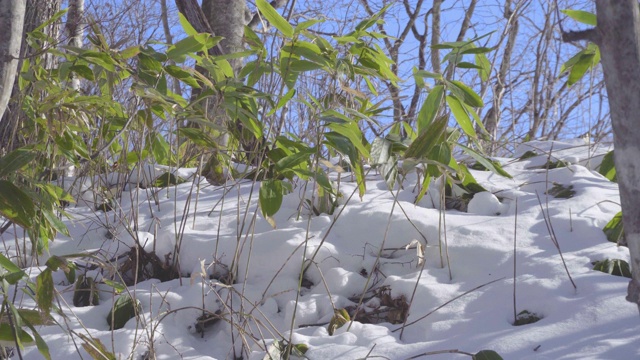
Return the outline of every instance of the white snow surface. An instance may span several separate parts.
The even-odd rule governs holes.
[[[431,200],[413,204],[417,191],[415,176],[408,176],[400,190],[390,192],[379,175],[369,175],[365,197],[350,196],[357,187],[350,173],[342,173],[339,184],[343,199],[333,215],[311,215],[309,209],[298,211],[302,197],[310,197],[314,183],[296,182],[275,217],[275,230],[262,216],[257,201],[259,185],[246,181],[229,182],[226,186],[211,186],[188,170],[180,170],[189,182],[163,189],[126,187],[115,211],[95,213],[85,202],[69,207],[71,237],[59,236],[50,245],[50,255],[63,255],[100,250],[96,255],[107,260],[127,252],[137,242],[163,259],[180,243],[182,278],[163,282],[152,278],[128,287],[127,291],[142,303],[142,312],[122,329],[110,331],[106,319],[115,298],[112,288],[102,283],[99,306],[73,307],[73,287],[59,271],[54,276],[61,314],[53,315],[60,325],[37,327],[55,359],[90,359],[78,336],[69,336],[69,330],[98,339],[120,359],[142,359],[152,343],[156,359],[263,359],[273,339],[308,345],[308,359],[406,359],[423,353],[455,349],[473,354],[484,349],[494,350],[505,359],[640,359],[640,319],[637,306],[625,300],[628,279],[592,270],[592,262],[604,259],[629,259],[628,249],[607,241],[602,228],[620,209],[618,187],[593,170],[606,150],[569,142],[531,142],[520,147],[518,157],[531,148],[542,149],[539,156],[523,160],[500,158],[513,180],[489,172],[472,170],[473,175],[488,191],[471,200],[468,213],[451,210],[441,213]],[[330,337],[327,328],[335,310],[355,304],[366,290],[388,286],[393,298],[404,296],[411,303],[407,324],[380,323],[343,325]],[[213,313],[220,309],[223,319],[199,333],[194,328],[203,308]],[[544,194],[555,183],[574,186],[575,196],[565,200]],[[513,326],[515,296],[516,312],[526,310],[543,318],[534,324]],[[220,265],[235,269],[237,281],[229,287],[209,277],[220,272]],[[547,212],[574,287],[545,224],[542,209]],[[570,166],[548,170],[538,167],[548,160],[550,150],[554,158],[570,161]],[[15,257],[17,245],[14,236],[8,231],[3,235],[4,253]],[[404,248],[415,239],[423,245],[427,239],[423,269],[414,248]],[[77,270],[100,280],[114,273],[108,268]],[[24,308],[34,308],[34,300],[21,290],[14,303]],[[22,350],[23,359],[41,359],[35,345]],[[311,263],[304,277],[311,288],[298,287],[302,265]],[[466,356],[443,352],[428,359],[458,359]],[[33,281],[45,266],[26,268]],[[380,299],[365,297],[368,310],[374,308]]]

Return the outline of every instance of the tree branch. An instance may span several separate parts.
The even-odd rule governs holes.
[[[577,31],[562,32],[562,38],[563,42],[572,42],[576,41],[587,40],[592,42],[597,43],[598,36],[597,32],[595,28],[592,29]]]

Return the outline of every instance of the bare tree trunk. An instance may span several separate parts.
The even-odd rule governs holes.
[[[491,137],[490,143],[488,147],[485,151],[492,155],[495,153],[497,145],[497,133],[498,127],[502,114],[502,102],[507,82],[507,75],[511,68],[512,55],[518,33],[519,25],[518,21],[519,11],[513,11],[510,7],[511,1],[506,1],[503,15],[507,22],[508,30],[507,41],[503,53],[499,69],[496,75],[495,82],[493,86],[493,102],[492,106],[487,113],[484,119],[485,128]]]
[[[67,21],[65,27],[66,34],[68,37],[68,45],[78,48],[81,48],[83,44],[83,37],[84,33],[83,28],[84,6],[84,0],[69,0],[69,10],[67,16]],[[72,79],[71,87],[75,90],[80,90],[80,80],[75,74]]]
[[[0,0],[0,119],[2,119],[10,98],[17,70],[22,36],[22,31],[25,14],[25,3],[21,0]]]
[[[245,22],[246,0],[203,0],[202,5],[203,12],[209,23],[214,34],[224,38],[220,43],[224,53],[228,54],[242,51],[243,47],[243,39]],[[242,66],[244,60],[240,59],[230,59],[229,61],[236,75]]]
[[[43,23],[51,18],[54,14],[60,10],[61,0],[26,0],[24,22],[22,29],[21,37],[20,54],[17,69],[21,68],[23,59],[34,55],[34,50],[27,45],[26,38],[26,34],[34,30]],[[20,107],[20,101],[21,95],[14,76],[14,81],[12,85],[12,89],[11,102],[7,105],[0,123],[0,147],[8,151],[20,146],[24,141],[20,139],[16,138],[17,132],[22,114]],[[58,59],[52,54],[44,54],[44,60],[43,67],[48,68],[54,67]],[[57,24],[52,24],[43,30],[50,38],[57,39],[59,33]],[[56,44],[45,44],[48,46],[52,46]],[[24,0],[17,1],[24,3]],[[0,0],[4,2],[8,0]]]
[[[631,256],[631,266],[633,278],[629,285],[627,300],[637,303],[640,311],[640,189],[638,185],[640,181],[640,122],[637,117],[640,112],[640,53],[640,14],[637,0],[619,0],[615,1],[597,0],[596,5],[597,14],[596,41],[600,48],[601,57],[611,113],[614,136],[615,157],[626,238]]]
[[[443,0],[433,0],[432,15],[432,27],[431,46],[435,45],[440,43],[441,29],[440,31],[441,8],[441,4]],[[441,73],[441,62],[440,58],[439,49],[431,49],[431,61],[434,73]]]
[[[160,0],[161,10],[161,18],[166,41],[169,45],[173,44],[173,38],[170,27],[169,22],[167,4],[166,0]],[[172,83],[173,92],[178,95],[182,97],[182,89],[179,82],[174,79]],[[170,63],[171,65],[175,65],[175,62],[171,60]]]

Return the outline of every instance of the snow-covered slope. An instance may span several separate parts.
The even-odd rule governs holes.
[[[505,359],[629,359],[640,358],[640,320],[636,306],[625,301],[628,279],[592,270],[592,262],[604,259],[629,259],[628,250],[608,241],[601,229],[620,209],[617,185],[584,166],[596,167],[606,148],[596,150],[578,143],[536,142],[523,145],[518,156],[535,147],[540,155],[523,160],[501,159],[513,179],[482,171],[472,171],[478,182],[495,195],[480,192],[469,206],[469,213],[414,205],[416,178],[409,176],[397,194],[398,202],[379,177],[370,174],[365,198],[350,197],[357,187],[349,174],[342,174],[339,187],[344,197],[333,215],[310,216],[302,198],[309,197],[313,184],[298,183],[275,216],[276,230],[262,217],[257,204],[258,184],[242,181],[217,188],[197,179],[166,189],[125,190],[116,210],[104,214],[82,206],[68,208],[75,220],[67,222],[73,237],[58,237],[51,245],[50,254],[62,255],[100,249],[96,256],[108,260],[127,253],[137,241],[164,260],[180,243],[179,260],[183,278],[162,282],[151,278],[129,287],[127,291],[142,303],[142,313],[119,330],[110,331],[106,319],[115,298],[112,288],[102,283],[99,306],[73,307],[73,288],[61,274],[55,273],[60,307],[66,316],[54,315],[61,325],[37,328],[56,359],[89,358],[78,336],[70,336],[68,329],[96,338],[120,358],[142,359],[152,345],[157,359],[225,359],[229,358],[262,359],[274,338],[307,345],[309,359],[411,358],[420,354],[455,349],[473,354],[484,349],[494,350]],[[368,324],[353,321],[329,335],[328,326],[336,309],[353,307],[362,297]],[[543,317],[538,322],[514,327],[514,300],[517,312],[525,310]],[[202,332],[196,323],[204,308],[221,318]],[[575,194],[569,198],[556,198],[545,193],[556,184],[571,186]],[[107,267],[77,271],[99,279],[113,275],[114,269]],[[229,287],[212,278],[230,270],[236,274],[236,282]],[[553,161],[564,160],[569,166],[545,170],[549,150]],[[567,269],[550,235],[542,211],[547,213]],[[8,233],[3,237],[8,254],[15,254],[14,238]],[[41,358],[34,345],[23,352],[24,359]],[[447,353],[428,357],[435,359],[464,359],[464,355]],[[17,301],[24,307],[34,306],[32,299],[20,292]],[[425,267],[421,265],[416,243],[424,246]],[[298,285],[302,268],[307,268],[300,292]],[[404,329],[402,323],[407,301],[410,306]],[[33,279],[40,272],[36,267],[30,269]]]

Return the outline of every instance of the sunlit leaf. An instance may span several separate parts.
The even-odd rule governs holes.
[[[602,231],[604,232],[608,241],[616,243],[621,244],[625,243],[624,235],[624,231],[622,219],[622,212],[618,212],[605,226]]]
[[[461,82],[456,80],[452,80],[447,82],[448,86],[447,88],[460,100],[469,105],[475,107],[483,107],[484,103],[478,94],[468,86]]]
[[[420,133],[429,127],[435,118],[441,106],[444,93],[444,85],[437,85],[431,90],[418,114],[417,121],[417,129],[418,133]]]
[[[256,5],[260,12],[265,18],[268,21],[285,36],[288,38],[293,38],[294,30],[290,23],[285,19],[272,7],[268,1],[264,0],[257,0]]]
[[[561,12],[573,19],[577,21],[588,25],[595,26],[597,25],[597,18],[595,14],[586,11],[578,10],[564,9],[566,10],[561,10]]]
[[[129,295],[121,295],[115,302],[113,308],[109,313],[106,320],[109,325],[111,330],[116,330],[122,328],[132,318],[136,317],[141,310],[141,305],[139,299],[134,299]]]
[[[265,218],[269,218],[276,214],[280,208],[282,204],[283,198],[283,186],[281,180],[273,180],[269,179],[271,180],[266,180],[261,183],[259,194],[259,199],[260,207]]]
[[[447,103],[453,114],[457,122],[465,133],[467,136],[474,138],[477,136],[469,115],[464,107],[458,98],[451,96],[447,96],[446,99]]]
[[[24,227],[30,227],[35,216],[35,209],[31,198],[23,192],[20,188],[16,187],[13,183],[5,180],[0,180],[0,213],[17,224]]]
[[[614,149],[606,154],[603,158],[598,170],[599,173],[604,176],[608,179],[613,182],[617,182],[617,174],[614,161]]]
[[[44,313],[49,314],[51,310],[53,302],[54,296],[54,287],[52,273],[51,269],[47,268],[37,276],[36,281],[36,299],[39,307]]]
[[[17,171],[23,168],[36,158],[36,153],[32,149],[24,148],[20,148],[15,150],[0,158],[0,178],[3,178],[12,175]]]

